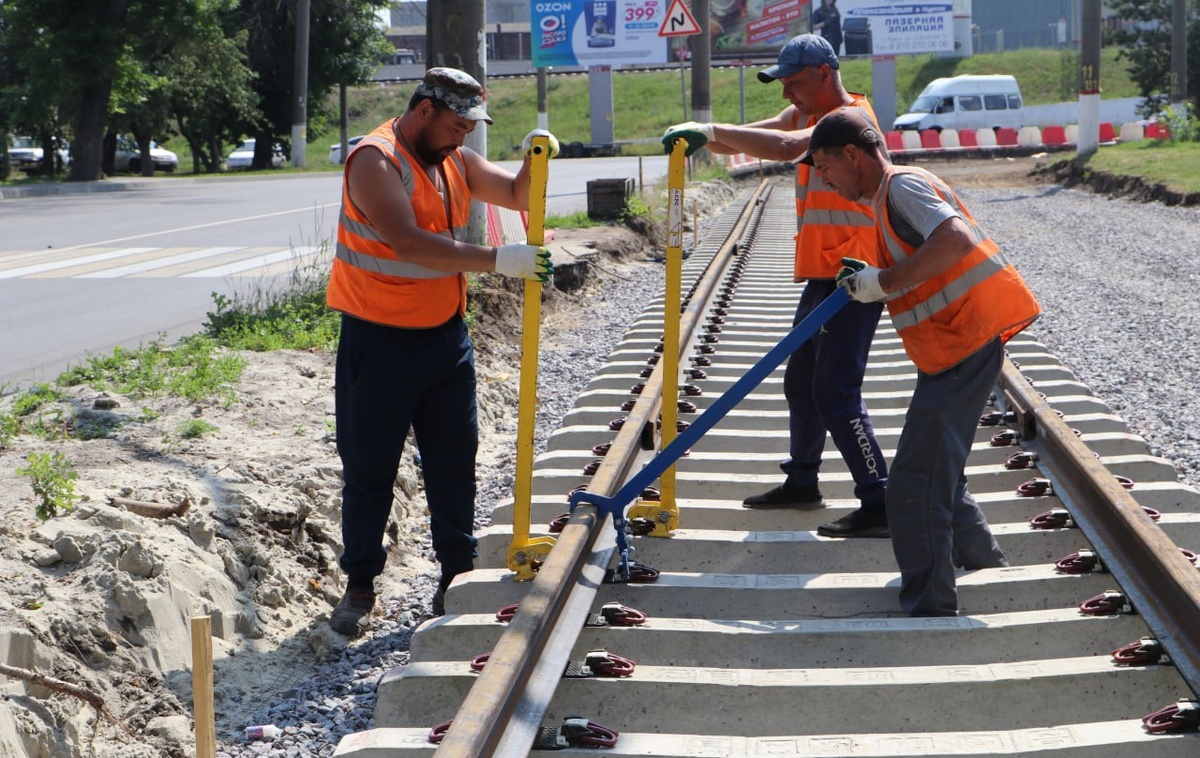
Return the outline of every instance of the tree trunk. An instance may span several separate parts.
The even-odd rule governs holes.
[[[93,181],[102,178],[101,166],[102,162],[102,146],[106,128],[109,100],[112,85],[111,79],[86,85],[82,88],[78,127],[76,133],[76,154],[72,161],[69,177],[70,181]]]

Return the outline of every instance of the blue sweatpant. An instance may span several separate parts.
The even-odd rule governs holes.
[[[336,442],[343,467],[342,531],[344,550],[339,562],[351,584],[364,584],[383,572],[386,556],[382,543],[393,500],[393,487],[407,434],[412,427],[421,457],[425,492],[431,516],[432,544],[444,576],[473,569],[477,539],[472,535],[476,492],[475,465],[478,437],[474,353],[465,322],[457,316],[441,326],[427,329],[401,329],[374,324],[343,314],[335,377]]]
[[[971,570],[1009,565],[991,533],[984,514],[968,490],[964,470],[982,410],[999,377],[1003,358],[1002,344],[997,338],[958,364],[935,375],[920,372],[890,473],[886,502],[892,545],[901,573],[900,605],[913,616],[946,616],[958,613],[955,567]]]
[[[781,465],[790,486],[816,485],[827,431],[846,463],[855,483],[854,494],[866,509],[877,510],[882,516],[888,473],[887,466],[874,434],[873,426],[861,392],[869,350],[883,309],[882,303],[862,303],[851,301],[832,317],[822,329],[790,356],[785,370],[784,389],[789,411],[790,435],[790,458]],[[808,280],[802,293],[793,323],[798,324],[837,288],[833,279]]]

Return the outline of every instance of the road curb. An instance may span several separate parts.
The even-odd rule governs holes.
[[[14,199],[30,197],[66,195],[99,192],[143,190],[151,189],[155,184],[151,180],[104,179],[90,182],[61,182],[23,186],[0,187],[0,199]]]

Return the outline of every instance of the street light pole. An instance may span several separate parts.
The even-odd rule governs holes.
[[[291,162],[293,167],[302,168],[306,167],[307,77],[309,33],[310,0],[297,0],[296,5],[295,54],[294,60],[293,101],[291,140]]]

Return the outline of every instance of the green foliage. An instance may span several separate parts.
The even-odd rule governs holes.
[[[62,399],[63,395],[48,384],[39,383],[32,386],[15,399],[13,406],[13,414],[19,417],[27,416],[46,405]]]
[[[340,331],[340,314],[326,307],[325,300],[330,264],[328,251],[324,251],[307,262],[294,267],[287,283],[278,289],[257,283],[249,292],[236,294],[232,297],[213,292],[215,310],[208,312],[204,326],[206,333],[228,348],[258,351],[297,349],[328,348],[335,345]]]
[[[56,452],[52,454],[30,453],[27,457],[28,466],[17,469],[17,474],[28,478],[33,491],[40,501],[35,511],[37,517],[44,521],[57,515],[59,511],[69,512],[74,509],[76,497],[74,490],[76,474],[70,461],[61,453]]]
[[[635,194],[629,197],[619,217],[622,222],[626,222],[641,217],[648,217],[651,212],[649,205],[638,195]]]
[[[165,345],[162,337],[133,351],[118,346],[109,356],[91,356],[85,363],[71,368],[59,376],[58,383],[64,386],[73,386],[86,383],[97,389],[105,389],[136,398],[166,394],[181,397],[196,402],[216,398],[227,405],[235,401],[234,385],[240,378],[246,362],[239,357],[219,351],[217,341],[203,334],[186,337],[174,346]]]
[[[0,450],[10,446],[12,441],[20,432],[20,421],[13,413],[0,413]]]
[[[586,211],[577,211],[571,214],[547,216],[545,220],[545,227],[548,229],[577,229],[586,228],[604,225],[603,221],[591,218]]]
[[[206,434],[219,431],[218,427],[201,419],[191,419],[178,426],[177,435],[182,439],[196,439]]]
[[[1172,0],[1111,0],[1110,6],[1117,18],[1133,22],[1124,28],[1119,27],[1109,31],[1105,41],[1119,46],[1118,60],[1124,63],[1139,91],[1135,93],[1147,99],[1140,111],[1146,118],[1156,115],[1167,101],[1171,91],[1171,38]],[[1187,30],[1187,47],[1186,96],[1194,103],[1200,103],[1200,19],[1195,12],[1195,3],[1189,3]]]
[[[1166,107],[1159,115],[1159,120],[1167,124],[1171,142],[1182,142],[1195,141],[1198,137],[1195,111],[1195,105],[1191,102],[1181,102]]]

